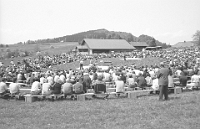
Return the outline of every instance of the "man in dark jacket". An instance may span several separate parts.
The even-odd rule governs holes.
[[[91,84],[92,83],[91,78],[90,78],[88,73],[84,73],[83,78],[84,89],[85,93],[87,93],[87,89],[90,88]]]
[[[170,73],[170,69],[169,68],[165,68],[164,65],[164,63],[160,63],[161,69],[160,68],[157,74],[159,87],[160,91],[159,96],[159,100],[162,101],[163,100],[163,96],[164,94],[165,100],[168,100],[168,76]]]
[[[143,89],[143,88],[147,86],[146,80],[142,74],[143,73],[139,73],[139,76],[136,80],[138,88],[139,87]]]

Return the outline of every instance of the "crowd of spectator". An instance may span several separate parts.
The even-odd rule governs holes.
[[[87,69],[83,69],[81,66],[80,69],[75,69],[57,70],[55,71],[47,69],[53,65],[65,64],[77,61],[81,62],[87,60],[95,60],[103,58],[144,58],[155,57],[162,58],[164,61],[160,63],[169,69],[168,87],[174,87],[174,78],[178,78],[181,86],[191,89],[200,87],[200,52],[199,54],[200,48],[196,47],[194,48],[170,49],[166,49],[154,51],[139,51],[118,53],[86,55],[76,54],[64,54],[49,56],[39,56],[36,58],[30,58],[26,59],[21,62],[11,62],[11,66],[0,66],[0,95],[7,93],[9,87],[9,92],[12,94],[18,94],[20,87],[20,83],[24,83],[28,84],[31,88],[31,94],[42,94],[46,95],[53,94],[77,94],[86,93],[90,89],[94,89],[95,86],[101,84],[106,86],[106,82],[112,82],[116,88],[116,92],[125,92],[125,86],[132,88],[139,88],[143,89],[146,87],[151,87],[154,91],[159,90],[158,76],[159,70],[161,65],[149,66],[144,66],[138,67],[134,64],[130,65],[118,66],[110,66],[107,70],[103,70],[96,68],[96,64],[91,64],[91,68]],[[191,83],[187,85],[188,77],[192,78],[191,79]],[[12,82],[8,87],[5,82]],[[42,68],[46,68],[46,71],[41,71]]]

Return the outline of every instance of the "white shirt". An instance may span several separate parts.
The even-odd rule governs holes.
[[[168,87],[174,87],[174,81],[173,77],[169,75],[168,78]]]
[[[48,94],[50,89],[51,85],[50,83],[43,83],[42,86],[42,94]]]
[[[2,82],[0,82],[0,93],[4,93],[7,89],[7,87],[6,83]]]
[[[57,75],[55,75],[54,80],[54,82],[57,82],[60,77]]]
[[[65,76],[64,75],[60,75],[60,80],[63,82],[61,83],[65,83]]]
[[[16,83],[12,83],[9,85],[9,89],[11,94],[18,93],[20,91],[20,87],[19,84]]]
[[[157,78],[153,80],[152,83],[152,88],[155,90],[159,90],[158,79]]]
[[[43,84],[45,79],[46,78],[42,77],[40,79],[40,83]]]
[[[200,82],[200,77],[197,75],[193,75],[191,78],[191,82],[197,83]]]
[[[48,83],[54,84],[52,83],[54,83],[53,78],[54,77],[51,76],[47,77]]]
[[[36,81],[34,82],[33,83],[31,87],[31,91],[36,91],[40,90],[40,82]]]
[[[119,81],[115,81],[116,88],[116,92],[124,92],[125,91],[124,86],[125,86],[124,82],[120,80],[121,81],[117,80]]]

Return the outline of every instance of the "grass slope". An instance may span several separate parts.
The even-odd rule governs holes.
[[[85,128],[89,129],[100,128],[112,128],[120,129],[124,128],[151,129],[153,128],[158,129],[162,128],[165,129],[172,128],[176,129],[180,128],[181,129],[200,129],[200,91],[194,91],[180,94],[176,96],[173,94],[170,95],[171,100],[162,102],[158,101],[158,96],[148,96],[139,98],[135,100],[123,98],[123,99],[95,100],[90,100],[83,102],[65,100],[61,101],[50,102],[46,101],[42,102],[26,103],[19,101],[10,100],[10,101],[0,99],[1,106],[0,104],[0,128],[9,128],[22,129],[24,128],[29,129],[53,128],[51,129],[70,128]]]

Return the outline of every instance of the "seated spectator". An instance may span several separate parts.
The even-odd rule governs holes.
[[[115,81],[116,88],[116,92],[119,93],[123,93],[125,91],[124,86],[125,88],[125,84],[124,81],[120,78],[122,77],[118,77],[117,80],[118,81]]]
[[[121,72],[120,74],[120,78],[123,82],[124,80],[124,85],[126,82],[126,75],[125,77],[124,73]]]
[[[40,79],[35,79],[33,81],[35,82],[32,83],[31,90],[31,94],[34,95],[39,95],[41,92],[41,86],[39,80]]]
[[[110,75],[108,70],[106,70],[103,75],[104,75],[104,79],[102,79],[106,82],[110,82],[111,80],[111,75]]]
[[[173,78],[171,68],[168,76],[168,87],[174,87],[174,79]],[[182,73],[182,72],[181,71],[181,73]]]
[[[53,86],[52,88],[51,86],[51,93],[54,94],[60,94],[61,92],[62,81],[59,79],[57,79]]]
[[[64,73],[63,72],[60,76],[60,80],[62,81],[63,85],[66,81]]]
[[[88,73],[87,72],[83,74],[83,82],[85,94],[87,91],[87,89],[91,88],[91,82],[92,84],[91,78],[90,78]]]
[[[158,91],[159,89],[158,78],[154,79],[152,81],[152,87],[151,87],[154,91]]]
[[[13,83],[12,83],[9,85],[10,93],[13,95],[19,94],[20,92],[20,86],[17,82],[16,84],[17,79],[15,78],[13,78]]]
[[[73,92],[73,85],[69,82],[71,81],[68,81],[64,83],[61,88],[62,93],[66,95],[71,95]]]
[[[22,72],[21,70],[19,74],[17,74],[17,80],[15,80],[19,83],[23,83],[26,79],[24,76],[24,74]]]
[[[146,75],[145,81],[146,79],[147,86],[150,87],[152,86],[152,78],[148,72]]]
[[[44,75],[45,74],[41,74],[40,80],[41,86],[44,82],[45,80],[46,82]]]
[[[187,79],[188,81],[187,74],[186,72],[183,72],[179,78],[180,84],[180,86],[185,87],[187,84]]]
[[[147,86],[146,80],[145,79],[143,75],[141,74],[143,73],[139,73],[139,77],[136,79],[137,85],[138,87],[143,89],[143,88]]]
[[[61,78],[59,76],[57,72],[56,75],[54,77],[54,82],[58,82],[56,81]]]
[[[95,93],[105,93],[106,91],[106,84],[103,80],[103,76],[101,75],[97,77],[97,79],[93,84],[94,89]]]
[[[2,78],[0,82],[0,96],[2,96],[6,94],[7,93],[9,93],[9,91],[8,91],[6,83],[5,84],[6,79],[4,78]]]
[[[196,74],[198,73],[194,73],[194,74],[191,78],[191,82],[189,85],[188,83],[186,87],[188,87],[186,88],[193,90],[191,89],[198,88],[200,87],[200,77]]]
[[[50,95],[52,91],[51,90],[51,83],[48,83],[48,80],[46,79],[43,80],[42,89],[42,95]]]
[[[127,80],[128,86],[130,88],[135,88],[137,85],[134,78],[133,78],[132,74],[130,74]]]
[[[75,84],[76,82],[76,78],[77,77],[74,76],[70,77],[70,81],[69,79],[70,83]]]
[[[84,93],[83,86],[82,82],[83,82],[82,78],[80,78],[73,86],[73,92],[76,94],[83,94]]]
[[[47,75],[48,77],[47,76],[48,84],[49,82],[52,86],[54,82],[54,81],[53,77],[49,74]]]

